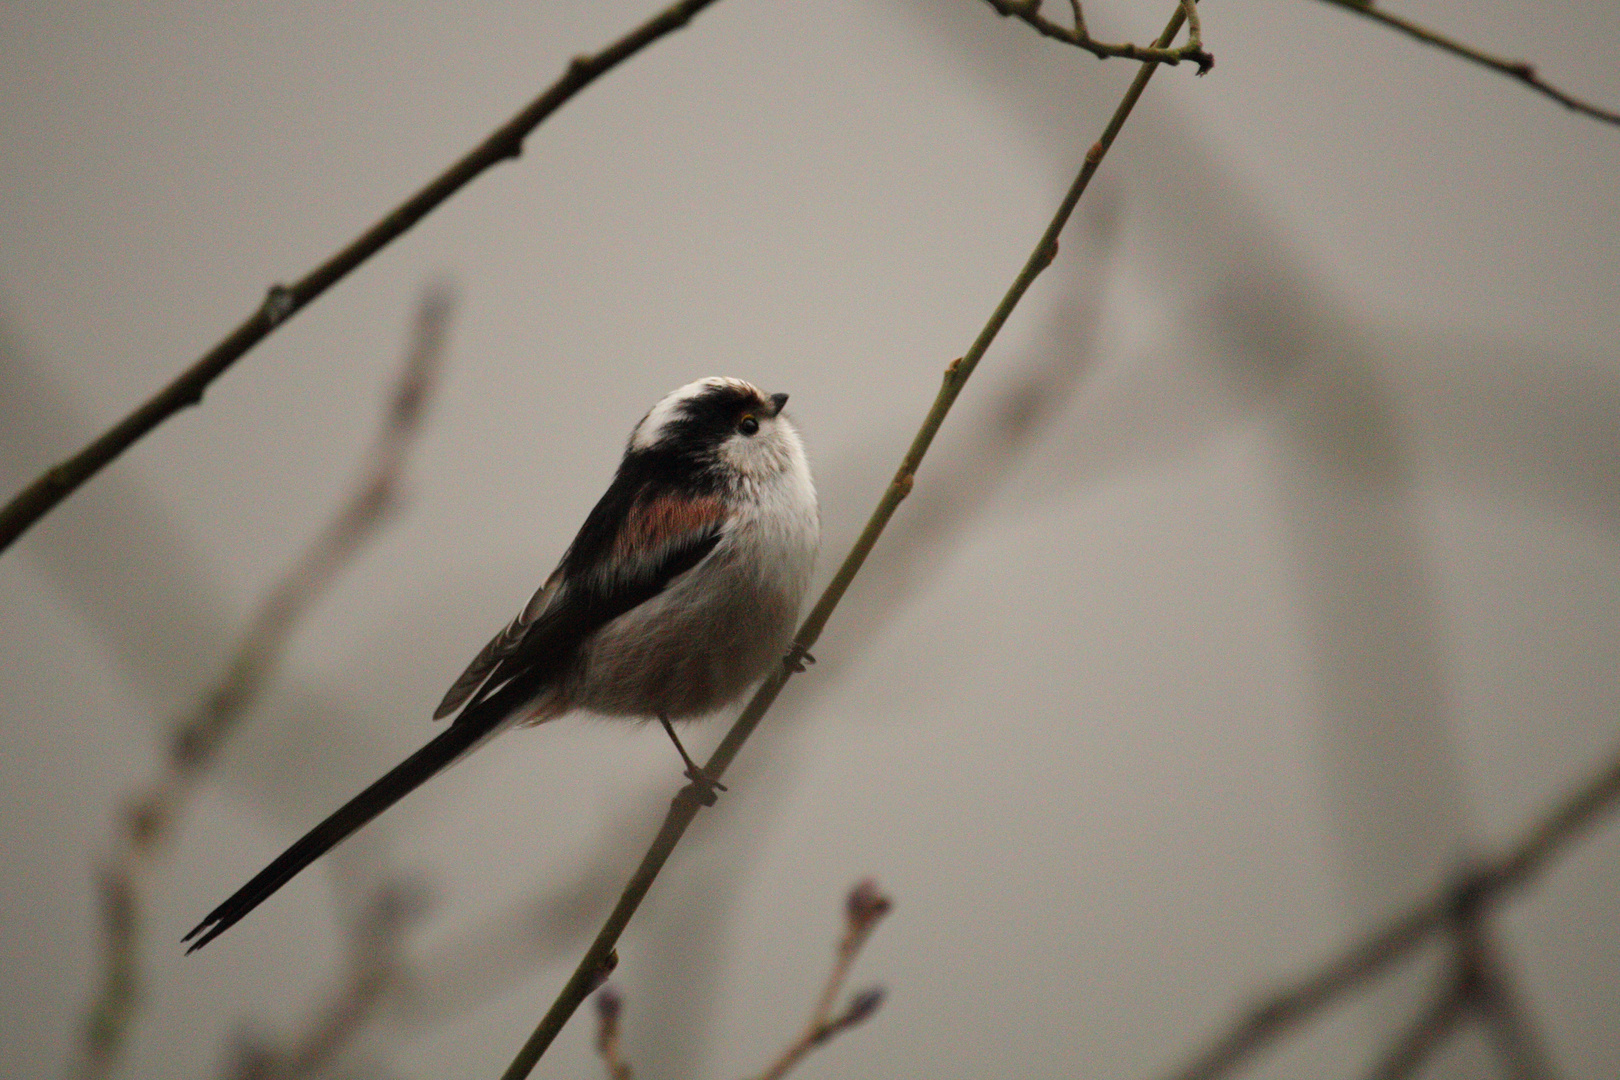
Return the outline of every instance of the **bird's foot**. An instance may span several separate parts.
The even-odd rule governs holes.
[[[788,670],[797,673],[805,673],[809,665],[813,665],[817,662],[815,657],[806,650],[796,646],[786,654],[783,661]]]
[[[718,801],[718,793],[729,790],[726,786],[695,763],[690,763],[684,773],[690,782],[690,786],[701,804],[706,807],[713,807]]]
[[[691,786],[701,804],[706,807],[715,805],[717,801],[717,792],[727,791],[727,787],[696,763],[687,752],[678,737],[672,725],[666,716],[660,715],[659,719],[678,751],[686,767],[684,774],[691,782]]]

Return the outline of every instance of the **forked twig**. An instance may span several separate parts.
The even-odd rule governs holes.
[[[1322,0],[1328,4],[1348,10],[1396,29],[1418,40],[1514,79],[1571,110],[1609,124],[1620,126],[1620,112],[1603,108],[1580,99],[1548,83],[1540,77],[1534,65],[1523,60],[1513,60],[1490,54],[1461,43],[1411,21],[1376,7],[1368,0]]]
[[[1469,891],[1460,893],[1448,927],[1450,952],[1438,987],[1411,1022],[1402,1028],[1369,1075],[1373,1080],[1402,1080],[1419,1075],[1426,1061],[1452,1038],[1467,1019],[1484,1024],[1509,1075],[1518,1080],[1553,1080],[1554,1070],[1529,1022],[1517,1006],[1507,973],[1500,962],[1485,914],[1485,905],[1494,898],[1484,893]]]
[[[840,941],[832,968],[805,1030],[761,1075],[760,1080],[780,1080],[805,1056],[834,1037],[870,1018],[882,1004],[884,993],[881,988],[872,987],[855,994],[840,1012],[834,1013],[836,1002],[855,960],[877,924],[892,909],[892,901],[878,890],[875,882],[867,880],[857,884],[847,896],[845,908],[845,931]]]
[[[852,888],[845,901],[845,928],[835,954],[835,959],[806,1028],[760,1076],[760,1080],[780,1080],[809,1053],[844,1032],[868,1020],[881,1006],[885,994],[881,987],[871,987],[852,996],[841,1011],[834,1013],[835,1005],[852,966],[875,927],[892,908],[892,901],[880,892],[875,882],[868,878]],[[596,1048],[609,1080],[632,1080],[633,1072],[621,1053],[620,1040],[623,999],[612,986],[604,986],[596,995],[598,1022]]]
[[[1044,36],[1058,40],[1092,53],[1100,59],[1120,58],[1161,63],[1174,66],[1185,60],[1195,62],[1199,75],[1206,74],[1214,66],[1214,57],[1203,48],[1196,0],[1180,0],[1189,35],[1185,45],[1171,49],[1165,40],[1143,48],[1130,42],[1115,44],[1101,42],[1091,37],[1086,27],[1081,0],[1069,0],[1073,23],[1070,28],[1041,15],[1042,0],[985,0],[1000,16],[1017,18]]]
[[[420,432],[426,404],[441,364],[452,301],[447,290],[433,289],[421,301],[405,362],[359,482],[332,518],[269,593],[250,622],[220,680],[202,696],[193,711],[176,721],[159,775],[128,802],[115,828],[111,850],[100,871],[103,975],[99,989],[88,1007],[77,1073],[89,1077],[105,1075],[121,1051],[138,1004],[140,900],[144,882],[195,785],[235,725],[258,698],[279,665],[294,628],[386,519],[396,504],[407,455]]]
[[[1159,63],[1147,60],[1140,68],[1096,143],[1086,153],[1082,167],[1030,256],[966,354],[946,367],[942,386],[895,474],[857,540],[799,630],[784,662],[771,670],[703,768],[710,777],[720,779],[816,641],[894,513],[914,486],[916,471],[960,391],[1030,285],[1058,254],[1058,236]],[[675,796],[660,829],[597,936],[541,1021],[503,1074],[504,1080],[523,1080],[600,979],[617,940],[702,805],[701,793],[690,785]],[[1184,23],[1181,2],[1155,46],[1166,47]]]
[[[557,81],[467,154],[334,255],[291,285],[274,284],[259,307],[239,326],[169,384],[74,455],[47,470],[0,509],[0,552],[79,486],[169,416],[200,401],[207,386],[259,341],[474,179],[498,163],[518,157],[529,133],[591,82],[648,45],[683,26],[715,0],[679,0],[600,52],[576,56]]]

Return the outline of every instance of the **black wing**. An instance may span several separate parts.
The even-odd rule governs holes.
[[[447,691],[433,714],[433,719],[438,720],[459,710],[488,679],[499,663],[511,656],[533,627],[538,618],[556,598],[561,577],[560,566],[534,595],[522,611],[479,652]]]
[[[645,451],[628,454],[613,483],[594,508],[555,571],[520,614],[486,645],[449,689],[433,717],[446,717],[469,700],[477,702],[510,680],[526,674],[537,688],[560,673],[572,659],[572,650],[557,651],[556,641],[581,641],[607,623],[660,593],[672,580],[704,559],[720,540],[728,516],[721,498],[711,493],[692,494],[691,484],[678,486],[667,456]]]
[[[316,859],[480,743],[566,671],[582,641],[606,623],[660,593],[677,576],[695,566],[711,552],[722,536],[726,516],[718,500],[676,501],[653,485],[638,485],[629,491],[628,506],[610,504],[610,498],[623,498],[619,477],[593,512],[558,569],[563,581],[514,635],[510,626],[484,650],[446,698],[471,679],[461,696],[472,700],[447,729],[321,822],[219,906],[183,938],[195,952],[236,923]]]

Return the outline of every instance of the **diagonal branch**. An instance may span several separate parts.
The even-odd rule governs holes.
[[[1326,3],[1351,11],[1396,29],[1420,41],[1505,75],[1520,82],[1571,110],[1620,127],[1620,113],[1586,102],[1544,81],[1531,63],[1492,55],[1458,42],[1404,18],[1376,8],[1370,0],[1322,0]]]
[[[598,53],[577,55],[555,83],[453,165],[335,254],[291,285],[273,284],[260,306],[239,326],[169,384],[74,455],[47,470],[0,509],[0,553],[65,498],[135,442],[180,409],[199,403],[207,386],[253,346],[482,173],[504,160],[517,158],[529,133],[591,82],[649,44],[682,27],[715,0],[679,0]]]
[[[946,367],[942,387],[900,465],[859,537],[800,629],[783,664],[772,669],[705,765],[707,776],[719,780],[793,674],[800,669],[837,606],[898,507],[914,486],[916,471],[957,396],[1024,293],[1058,253],[1058,236],[1159,63],[1150,59],[1142,65],[1096,143],[1086,153],[1082,167],[1030,256],[966,354]],[[524,1080],[581,1003],[599,984],[615,959],[614,946],[673,850],[702,807],[703,792],[690,784],[675,796],[660,829],[598,935],[542,1020],[503,1075],[503,1080]],[[1184,23],[1184,13],[1180,4],[1155,47],[1166,47]]]

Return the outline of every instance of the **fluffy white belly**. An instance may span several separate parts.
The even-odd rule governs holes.
[[[814,536],[784,544],[787,537],[764,535],[757,525],[734,530],[705,560],[672,583],[667,590],[603,627],[582,651],[580,662],[568,681],[566,696],[572,706],[607,715],[669,716],[670,720],[700,716],[731,702],[783,656],[792,638],[814,555]],[[747,549],[763,542],[772,550],[763,555]]]

